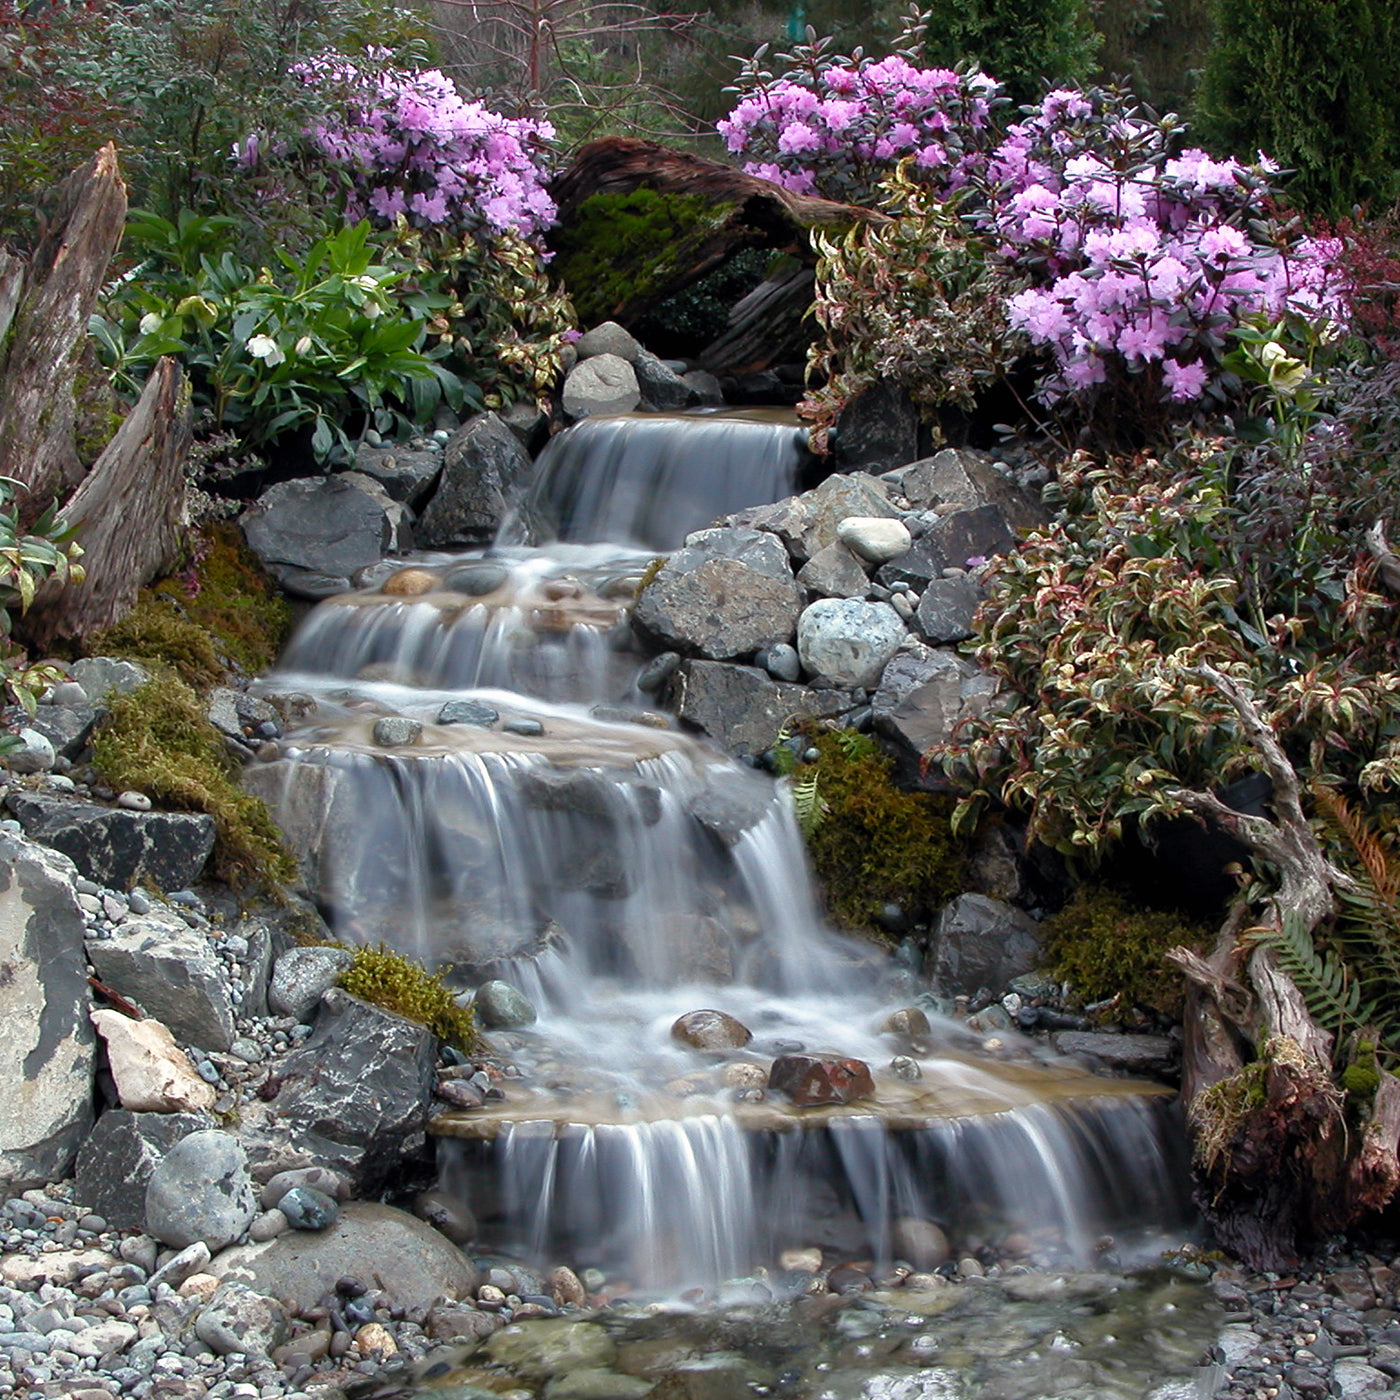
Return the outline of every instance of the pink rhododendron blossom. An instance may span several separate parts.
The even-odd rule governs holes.
[[[1184,401],[1198,398],[1210,377],[1206,364],[1199,361],[1184,363],[1167,359],[1163,365],[1163,379],[1172,400]]]
[[[554,221],[555,208],[544,189],[549,145],[555,134],[549,122],[506,118],[460,96],[450,79],[437,70],[414,71],[382,66],[388,54],[370,49],[366,67],[336,55],[322,55],[294,65],[292,73],[328,98],[335,113],[308,127],[304,139],[327,160],[346,169],[353,182],[346,213],[367,213],[386,223],[402,215],[418,226],[448,226],[458,229],[482,228],[536,238]]]

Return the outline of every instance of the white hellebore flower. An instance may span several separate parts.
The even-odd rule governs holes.
[[[312,338],[308,335],[304,335],[299,338],[294,347],[294,353],[299,357],[304,356],[312,349]]]
[[[254,358],[263,360],[269,368],[285,361],[285,354],[272,337],[260,334],[251,337],[247,342],[248,353]]]
[[[140,319],[139,326],[140,333],[144,336],[156,333],[161,327],[163,318],[157,312],[149,312]]]

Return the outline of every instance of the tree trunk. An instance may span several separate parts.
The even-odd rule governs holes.
[[[13,258],[0,265],[0,334],[9,327],[0,364],[0,474],[18,480],[21,519],[31,521],[52,500],[77,484],[82,472],[74,441],[74,372],[87,327],[111,259],[120,242],[126,214],[126,191],[118,170],[115,148],[109,143],[59,187],[53,215],[26,267],[17,270]]]
[[[1385,1074],[1361,1133],[1346,1118],[1347,1101],[1332,1072],[1333,1037],[1312,1018],[1303,995],[1268,947],[1251,940],[1240,916],[1227,925],[1209,958],[1181,948],[1170,954],[1190,983],[1185,1029],[1183,1097],[1195,1139],[1199,1205],[1221,1244],[1255,1268],[1292,1268],[1301,1248],[1356,1221],[1388,1199],[1400,1182],[1396,1151],[1400,1127],[1400,1082]],[[1304,812],[1298,775],[1251,699],[1231,678],[1204,666],[1199,674],[1220,689],[1235,710],[1273,784],[1273,819],[1235,812],[1213,794],[1186,790],[1174,794],[1185,808],[1216,822],[1276,872],[1276,891],[1269,901],[1269,919],[1278,928],[1285,916],[1300,918],[1309,932],[1334,911],[1336,891],[1349,885],[1349,877],[1326,860]]]
[[[86,576],[82,584],[43,588],[22,621],[21,635],[33,647],[46,648],[59,639],[82,638],[118,620],[133,607],[139,587],[169,571],[178,560],[184,467],[191,440],[183,374],[171,358],[163,358],[155,366],[136,404],[63,511],[64,518],[78,527]]]

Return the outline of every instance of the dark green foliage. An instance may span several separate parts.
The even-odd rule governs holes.
[[[1245,156],[1259,149],[1295,173],[1288,182],[1289,193],[1307,210],[1337,217],[1361,201],[1379,207],[1400,191],[1400,22],[1393,0],[1216,0],[1217,39],[1205,66],[1198,116],[1199,131],[1217,151]]]
[[[1160,112],[1185,112],[1190,109],[1199,81],[1199,71],[1212,39],[1212,0],[1101,0],[1094,6],[1094,26],[1102,37],[1096,82],[1126,81],[1136,96]]]
[[[929,64],[948,68],[968,59],[1004,84],[1014,102],[1028,103],[1038,99],[1048,82],[1051,87],[1082,84],[1091,76],[1099,41],[1086,0],[932,0],[925,9],[930,18],[925,43]]]
[[[1125,894],[1107,887],[1082,885],[1070,903],[1044,923],[1045,951],[1053,975],[1068,981],[1074,993],[1087,1004],[1119,996],[1121,1007],[1139,1006],[1177,1015],[1182,1008],[1184,985],[1180,974],[1164,960],[1166,952],[1176,946],[1198,946],[1205,938],[1204,930],[1183,920],[1178,913],[1146,908]]]
[[[241,789],[221,733],[208,721],[200,697],[175,675],[167,672],[130,693],[112,698],[108,715],[93,741],[94,766],[114,788],[141,791],[168,809],[203,811],[214,817],[216,828],[214,871],[231,884],[287,883],[296,877],[296,864],[261,801]]]
[[[551,237],[556,253],[554,272],[571,295],[582,326],[597,324],[665,289],[676,270],[691,266],[705,243],[733,214],[733,204],[718,204],[694,195],[666,194],[643,188],[623,194],[595,194],[583,202],[568,226],[557,229]]]
[[[928,794],[898,790],[892,779],[893,763],[871,738],[850,730],[820,733],[809,741],[820,755],[812,764],[791,765],[793,789],[815,872],[822,885],[830,911],[842,926],[870,934],[877,933],[882,905],[896,903],[912,920],[926,916],[959,893],[963,851],[948,826],[952,804]]]
[[[420,964],[380,944],[355,948],[353,961],[340,978],[342,988],[354,995],[426,1027],[442,1040],[469,1053],[477,1039],[473,1010],[460,1005],[440,975],[430,973]]]

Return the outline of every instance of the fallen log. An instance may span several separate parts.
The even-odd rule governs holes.
[[[610,137],[588,143],[549,190],[559,209],[559,225],[550,240],[558,255],[555,268],[572,295],[584,323],[608,318],[630,326],[666,299],[713,272],[744,248],[788,250],[809,267],[816,265],[806,230],[886,218],[874,210],[794,193],[770,181],[704,157],[635,138]],[[709,366],[759,368],[775,362],[779,352],[751,344],[767,329],[772,339],[790,349],[791,332],[810,303],[810,292],[794,300],[789,296],[739,331],[747,342],[735,354],[706,356]],[[644,190],[660,197],[661,214],[653,209],[656,233],[637,210],[621,207],[619,198]]]

